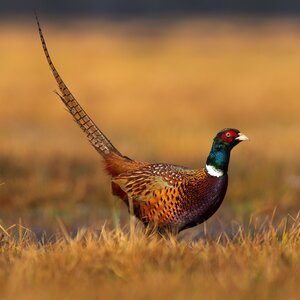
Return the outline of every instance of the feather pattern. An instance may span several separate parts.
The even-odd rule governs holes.
[[[186,228],[202,222],[208,218],[215,210],[211,210],[213,203],[216,210],[221,203],[225,194],[227,186],[227,177],[223,178],[216,178],[209,175],[205,169],[192,170],[179,166],[164,164],[151,164],[142,168],[132,172],[124,173],[112,178],[113,183],[126,195],[124,199],[128,204],[128,199],[133,200],[134,212],[137,217],[146,224],[150,223],[154,223],[160,228],[175,227],[179,229]],[[115,188],[114,194],[120,195]],[[218,188],[212,188],[217,184]]]
[[[72,94],[62,79],[53,63],[46,45],[46,42],[43,35],[39,21],[36,14],[36,19],[38,27],[39,33],[45,56],[55,79],[58,85],[61,95],[56,93],[60,98],[75,121],[83,131],[86,135],[88,140],[95,149],[103,156],[107,156],[111,153],[121,155],[119,151],[117,150],[103,133],[96,125],[78,102]]]

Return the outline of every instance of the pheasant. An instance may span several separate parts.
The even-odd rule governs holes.
[[[41,41],[45,56],[59,88],[61,94],[56,93],[60,98],[75,121],[86,135],[88,140],[103,158],[106,171],[111,178],[112,193],[122,199],[126,204],[130,213],[136,216],[145,225],[155,226],[158,231],[172,230],[177,232],[198,225],[212,216],[220,206],[225,196],[228,183],[228,177],[227,173],[231,150],[242,141],[249,139],[237,129],[229,128],[221,130],[215,137],[204,168],[198,169],[191,169],[181,166],[162,163],[149,163],[133,160],[121,154],[97,126],[74,97],[58,73],[50,57],[38,18],[36,17],[37,24]]]

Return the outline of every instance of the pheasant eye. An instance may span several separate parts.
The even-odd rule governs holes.
[[[227,131],[223,133],[221,137],[224,142],[227,143],[231,143],[234,137],[234,132],[230,131]]]

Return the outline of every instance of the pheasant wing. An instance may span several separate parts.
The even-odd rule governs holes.
[[[170,221],[174,222],[178,214],[182,209],[182,201],[184,201],[185,195],[185,190],[187,183],[187,178],[184,176],[186,171],[183,167],[174,166],[159,164],[151,165],[136,171],[123,174],[113,178],[113,182],[119,186],[126,194],[128,198],[132,200],[135,210],[139,217],[146,222],[155,222],[161,224],[166,224]]]

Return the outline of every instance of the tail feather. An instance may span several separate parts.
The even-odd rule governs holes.
[[[113,156],[117,156],[121,157],[125,159],[121,154],[112,144],[109,140],[101,131],[92,120],[75,98],[70,91],[60,76],[53,63],[50,57],[46,44],[39,21],[37,15],[35,15],[41,41],[44,52],[48,63],[57,83],[61,93],[61,95],[57,93],[60,98],[75,121],[80,127],[86,135],[88,139],[91,144],[105,159],[113,154]]]

